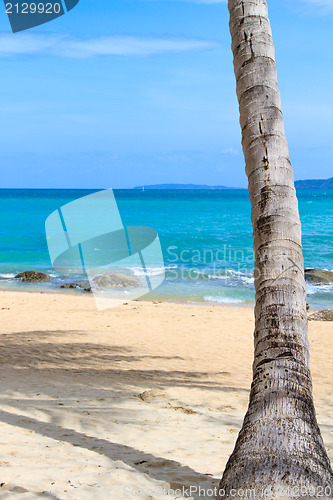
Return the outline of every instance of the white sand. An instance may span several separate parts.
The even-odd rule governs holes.
[[[164,499],[187,498],[183,494],[167,495],[167,491],[192,487],[207,489],[217,486],[228,457],[231,452],[246,410],[251,380],[253,315],[250,309],[135,302],[102,312],[96,312],[92,296],[79,295],[0,292],[1,393],[0,406],[0,484],[0,499],[73,499],[77,500]],[[316,408],[323,435],[329,454],[333,459],[333,323],[310,322],[310,344]],[[193,489],[191,498],[199,500],[213,497]]]

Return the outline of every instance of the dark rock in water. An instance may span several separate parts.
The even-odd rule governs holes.
[[[310,321],[333,321],[333,309],[325,309],[312,314],[308,319]]]
[[[79,286],[78,285],[77,283],[68,283],[61,285],[60,288],[67,289],[75,289]]]
[[[68,289],[85,288],[90,286],[90,283],[88,282],[79,282],[75,283],[66,283],[62,285],[61,284],[61,288]]]
[[[331,271],[327,271],[319,269],[305,269],[305,278],[307,282],[315,284],[318,283],[323,283],[321,284],[329,283],[333,283],[333,272]]]
[[[112,288],[121,289],[132,288],[137,287],[142,285],[142,281],[133,276],[129,276],[120,274],[109,274],[105,275],[97,276],[93,281],[94,287],[102,289]],[[65,283],[61,285],[61,288],[66,289],[74,289],[78,288],[83,289],[87,292],[91,292],[92,290],[90,283],[87,281],[81,282],[77,282]]]
[[[20,273],[15,276],[16,279],[20,279],[24,282],[30,283],[47,282],[51,280],[50,276],[42,272],[34,271],[27,271]]]
[[[118,274],[108,274],[106,275],[98,276],[94,278],[93,283],[99,288],[114,288],[118,289],[129,288],[133,288],[138,287],[143,285],[142,281],[137,278],[133,276]]]
[[[89,281],[83,281],[85,282],[80,282],[78,283],[79,287],[84,289],[88,287],[90,287],[90,285]]]

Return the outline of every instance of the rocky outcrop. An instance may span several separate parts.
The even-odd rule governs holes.
[[[98,276],[93,279],[93,285],[97,288],[114,288],[118,289],[133,288],[141,286],[143,284],[141,280],[133,276],[118,274],[108,274],[106,275]]]
[[[327,271],[319,269],[305,269],[305,278],[308,283],[319,284],[324,284],[333,283],[333,272],[331,271]]]
[[[89,282],[75,282],[73,283],[66,283],[62,285],[61,284],[61,288],[66,289],[72,289],[81,288],[85,289],[86,287],[90,287],[90,286]]]
[[[47,282],[51,280],[51,277],[45,273],[37,271],[26,271],[21,273],[20,273],[15,276],[16,279],[20,279],[24,282],[29,283],[34,283]]]
[[[66,283],[62,285],[61,284],[60,288],[67,289],[76,289],[79,285],[76,283]]]
[[[333,321],[333,309],[325,309],[320,311],[319,311],[309,316],[308,320],[311,321]]]
[[[92,284],[94,289],[107,289],[111,288],[116,289],[120,289],[133,288],[141,286],[142,284],[141,280],[133,276],[118,274],[109,274],[98,276],[92,280]],[[61,288],[66,289],[74,289],[78,288],[82,289],[87,292],[93,291],[89,282],[72,282],[70,283],[65,283],[61,285]]]

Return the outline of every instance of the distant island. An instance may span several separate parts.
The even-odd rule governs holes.
[[[321,179],[303,180],[295,181],[295,187],[298,189],[333,189],[333,176],[332,178],[326,179]]]
[[[137,186],[132,189],[139,190],[204,190],[219,190],[242,189],[247,189],[245,188],[238,188],[225,186],[221,185],[213,186],[208,185],[186,184],[162,184]],[[301,180],[295,181],[295,187],[298,189],[333,189],[333,177],[329,179],[321,179]]]
[[[240,189],[238,188],[233,188],[225,186],[211,186],[207,185],[185,184],[157,184],[155,185],[151,185],[137,186],[132,189],[139,190],[168,190],[166,189],[174,190],[178,189],[182,190],[212,190],[235,189]]]

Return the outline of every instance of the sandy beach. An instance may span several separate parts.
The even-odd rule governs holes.
[[[0,426],[1,439],[0,452],[0,498],[79,500],[187,498],[199,499],[212,498],[209,490],[217,486],[228,457],[231,453],[246,410],[251,380],[253,316],[252,309],[148,302],[133,302],[102,312],[96,312],[93,296],[20,292],[0,292],[1,375]],[[333,460],[333,322],[314,322],[309,323],[312,373],[316,408],[319,422],[329,455]]]

